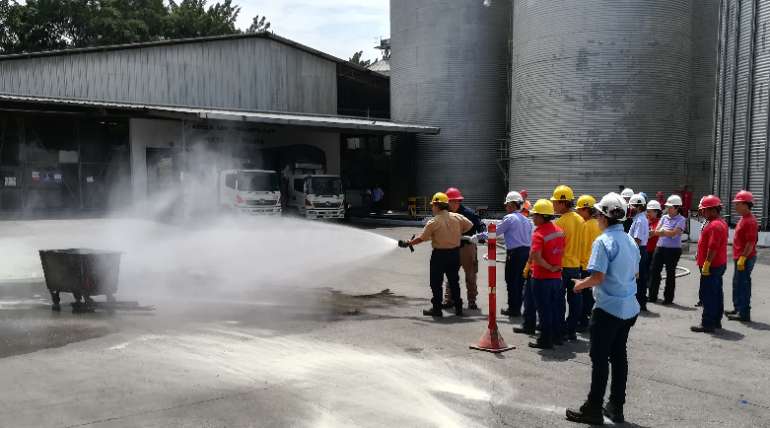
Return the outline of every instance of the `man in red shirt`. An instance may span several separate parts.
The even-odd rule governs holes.
[[[719,198],[713,195],[709,195],[702,198],[698,207],[701,214],[707,221],[702,230],[698,245],[696,261],[701,270],[699,297],[704,305],[701,325],[691,327],[692,332],[703,332],[710,333],[721,326],[721,320],[724,308],[723,284],[722,279],[726,269],[727,258],[728,226],[721,217],[722,204]]]
[[[536,227],[533,233],[528,267],[531,266],[532,282],[536,308],[541,326],[541,333],[536,342],[529,343],[529,347],[541,349],[552,349],[561,322],[557,308],[558,298],[564,298],[561,289],[562,279],[562,259],[566,242],[564,232],[552,222],[555,216],[553,203],[545,198],[536,202],[530,212]]]
[[[735,270],[733,280],[733,298],[734,310],[725,312],[729,320],[750,322],[751,275],[756,259],[756,245],[758,238],[758,223],[751,211],[754,202],[752,193],[744,190],[737,193],[733,201],[737,213],[742,216],[735,230],[733,241],[733,258],[735,265]]]

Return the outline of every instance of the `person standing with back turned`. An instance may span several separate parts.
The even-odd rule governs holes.
[[[736,321],[750,322],[751,275],[756,261],[756,246],[758,239],[758,223],[751,211],[754,201],[752,193],[744,190],[737,193],[733,201],[736,212],[742,217],[736,227],[733,242],[733,256],[735,267],[733,282],[733,300],[734,310],[726,312],[728,319]]]
[[[587,278],[589,275],[587,268],[592,250],[593,242],[601,233],[596,217],[596,211],[594,207],[597,202],[593,196],[589,195],[583,195],[578,198],[576,211],[585,221],[581,229],[581,255],[580,259],[581,271],[580,278]],[[584,289],[581,294],[583,299],[582,306],[583,310],[576,329],[580,333],[587,331],[594,304],[593,295],[591,289]]]
[[[458,188],[449,188],[446,192],[449,199],[449,212],[456,213],[462,215],[473,223],[473,227],[469,230],[463,233],[461,240],[460,253],[460,260],[461,266],[464,272],[468,304],[468,310],[479,310],[476,301],[478,293],[477,279],[478,269],[478,250],[476,242],[472,239],[474,235],[486,233],[486,226],[475,212],[462,204],[464,197]],[[443,308],[450,308],[454,305],[453,301],[456,296],[459,300],[460,296],[452,295],[448,287],[445,290]]]
[[[566,409],[566,416],[569,421],[601,425],[605,415],[616,423],[623,423],[628,371],[627,342],[631,327],[635,324],[640,309],[636,296],[636,279],[640,258],[639,245],[622,229],[627,213],[627,205],[621,196],[615,193],[608,193],[595,207],[600,214],[598,220],[603,233],[594,241],[590,260],[588,264],[589,277],[575,281],[574,292],[578,293],[584,289],[593,288],[595,303],[590,326],[590,356],[592,364],[591,386],[586,402],[578,409]],[[610,363],[612,367],[611,391],[607,405],[602,409],[609,376]]]
[[[720,327],[724,309],[723,280],[727,262],[728,226],[721,217],[722,204],[720,199],[713,195],[707,195],[702,198],[699,204],[699,212],[707,221],[701,232],[697,248],[696,262],[701,271],[699,297],[703,305],[703,312],[701,325],[691,327],[691,331],[710,333]]]
[[[555,212],[560,216],[554,223],[565,233],[565,248],[562,268],[562,296],[559,300],[559,315],[561,319],[560,326],[556,329],[555,344],[561,344],[565,335],[568,340],[577,341],[576,331],[583,312],[581,294],[571,292],[574,285],[572,280],[580,278],[580,263],[581,245],[580,236],[584,221],[582,217],[572,210],[574,197],[574,193],[570,187],[561,185],[555,188],[551,200],[554,205]],[[567,301],[569,305],[569,313],[567,314],[566,306]]]

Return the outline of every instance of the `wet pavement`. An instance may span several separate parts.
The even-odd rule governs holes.
[[[190,284],[188,293],[132,294],[132,284],[121,284],[118,298],[153,306],[155,310],[119,310],[114,313],[73,314],[65,304],[61,313],[53,313],[43,282],[0,283],[0,425],[16,427],[349,427],[373,426],[436,427],[513,426],[531,427],[574,426],[563,419],[564,408],[583,402],[591,375],[587,337],[550,352],[527,349],[529,338],[510,332],[517,320],[500,320],[501,334],[518,349],[497,356],[467,349],[485,331],[487,306],[460,319],[449,314],[438,322],[420,315],[427,304],[427,246],[420,246],[414,254],[399,249],[350,265],[334,267],[334,274],[304,276],[284,285],[255,284],[253,288],[230,292],[200,284]],[[679,279],[675,307],[651,305],[652,313],[640,319],[631,334],[627,426],[730,427],[770,426],[770,313],[769,266],[758,265],[755,272],[753,324],[724,321],[725,330],[713,335],[691,333],[688,328],[699,320],[695,274]],[[385,228],[372,231],[396,238],[412,236],[414,228]],[[726,307],[730,308],[730,269],[725,282]],[[486,284],[486,269],[481,269],[479,283]],[[681,264],[694,270],[693,262],[685,258]],[[497,283],[503,284],[500,263]]]

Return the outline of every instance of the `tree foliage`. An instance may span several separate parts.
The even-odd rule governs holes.
[[[257,15],[253,19],[252,23],[245,33],[260,33],[269,31],[271,24],[268,20],[267,22],[265,16],[260,17],[261,16]]]
[[[207,0],[173,0],[166,2],[162,0],[26,0],[23,4],[15,0],[0,0],[0,53],[4,54],[92,46],[143,42],[170,39],[233,34],[241,33],[235,24],[241,8],[230,0],[221,0],[210,5]],[[254,32],[267,31],[271,25],[265,18],[257,16],[248,31],[254,28]]]
[[[349,60],[349,62],[359,65],[363,67],[368,67],[373,62],[370,60],[364,60],[362,59],[363,53],[363,51],[359,51],[354,53],[352,57]]]

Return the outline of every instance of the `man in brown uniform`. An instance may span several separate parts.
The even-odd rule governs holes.
[[[473,223],[462,215],[449,212],[449,201],[447,195],[443,193],[436,193],[432,199],[432,210],[434,217],[429,220],[420,236],[408,241],[403,240],[399,241],[399,247],[408,248],[426,241],[431,241],[433,249],[430,261],[430,285],[432,292],[432,309],[422,311],[425,316],[442,317],[442,288],[444,275],[446,276],[452,296],[457,296],[454,300],[456,316],[461,316],[463,307],[459,285],[460,249],[461,236],[473,227]]]

